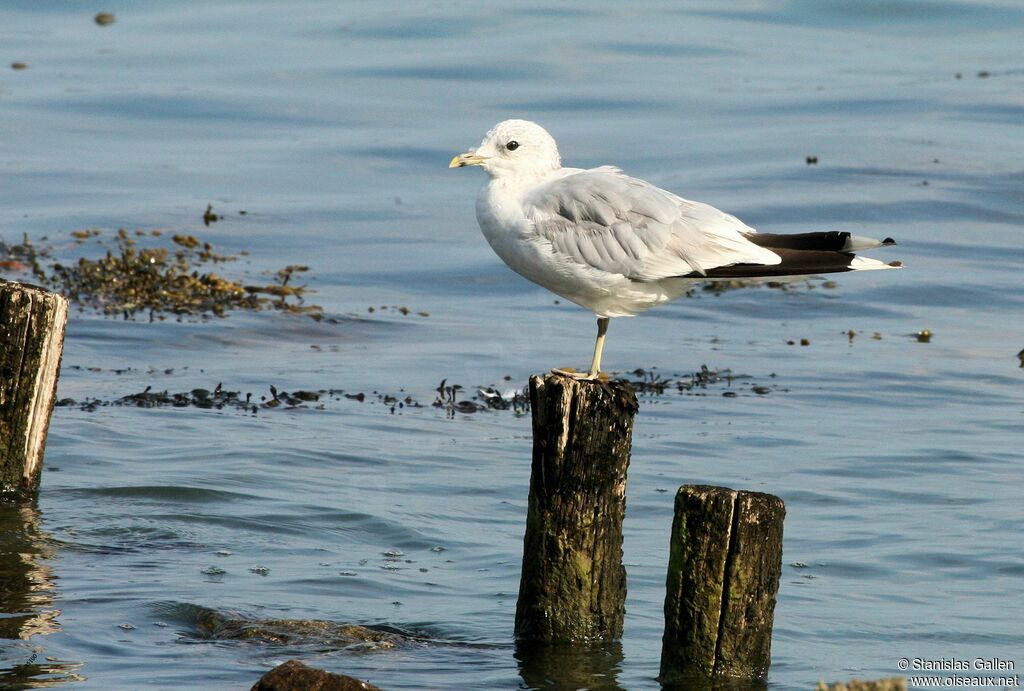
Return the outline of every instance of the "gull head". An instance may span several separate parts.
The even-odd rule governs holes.
[[[450,168],[480,165],[491,178],[530,176],[539,176],[561,167],[561,161],[555,141],[549,133],[536,123],[524,120],[506,120],[493,127],[485,136],[479,147],[456,156],[450,162]]]

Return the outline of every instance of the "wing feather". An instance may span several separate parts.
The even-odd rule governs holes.
[[[591,170],[569,171],[567,175],[536,187],[524,200],[527,217],[533,222],[535,232],[550,242],[555,251],[569,259],[601,271],[623,275],[638,281],[650,281],[697,272],[703,275],[709,270],[736,264],[775,265],[781,260],[777,254],[750,241],[746,236],[756,232],[734,217],[706,204],[686,200],[638,179],[627,176],[616,168],[605,167]]]

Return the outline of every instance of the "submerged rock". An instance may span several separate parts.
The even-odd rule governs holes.
[[[299,661],[293,659],[282,664],[267,673],[252,687],[251,691],[379,691],[379,687],[343,674],[337,674],[310,667]]]
[[[905,678],[901,677],[893,677],[874,681],[862,681],[857,678],[845,683],[841,682],[829,685],[821,680],[814,691],[906,691],[907,687],[907,682]]]
[[[405,638],[397,632],[379,630],[355,624],[344,624],[322,620],[280,619],[276,620],[253,620],[230,616],[213,610],[199,609],[196,621],[197,630],[204,638],[220,640],[244,640],[275,644],[288,645],[312,643],[334,649],[380,650],[393,648]]]

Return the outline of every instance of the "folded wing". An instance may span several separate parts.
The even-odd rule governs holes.
[[[755,231],[734,217],[708,205],[683,199],[643,181],[625,175],[615,168],[572,171],[563,177],[537,187],[525,199],[525,211],[538,235],[550,242],[556,254],[600,271],[623,275],[635,281],[655,281],[663,278],[693,275],[703,276],[717,268],[741,264],[767,266],[778,264],[782,261],[777,253],[750,240]]]

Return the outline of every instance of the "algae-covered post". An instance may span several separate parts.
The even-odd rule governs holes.
[[[30,285],[0,281],[0,496],[12,494],[31,494],[37,489],[50,417],[54,404],[69,303],[64,297]]]
[[[688,676],[760,679],[768,673],[775,601],[781,573],[782,538],[785,509],[783,501],[774,495],[701,485],[683,485],[676,495],[665,603],[665,626],[661,663],[661,680],[669,683]]]
[[[561,374],[531,377],[530,388],[534,438],[532,468],[520,589],[515,622],[515,636],[520,643],[546,643],[612,640],[621,636],[625,608],[626,576],[622,560],[622,526],[633,421],[639,405],[631,387],[625,382],[579,381]]]

